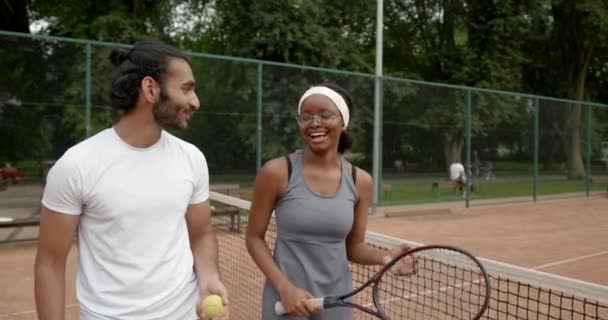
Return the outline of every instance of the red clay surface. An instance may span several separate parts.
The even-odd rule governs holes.
[[[2,271],[0,274],[0,285],[3,289],[0,292],[0,319],[28,320],[38,319],[35,310],[33,269],[36,252],[36,242],[31,241],[0,245],[0,255],[2,263]],[[66,275],[66,320],[74,320],[78,319],[78,308],[76,302],[74,281],[75,277],[77,254],[77,250],[75,247],[69,252]]]
[[[590,282],[608,285],[608,199],[603,197],[586,199],[568,199],[536,204],[518,204],[452,209],[452,213],[408,215],[386,218],[370,218],[368,225],[369,230],[421,243],[439,243],[456,245],[468,249],[476,255],[487,258]]]
[[[561,200],[539,204],[517,204],[468,208],[452,208],[452,213],[421,214],[388,218],[369,218],[368,230],[423,243],[442,243],[462,246],[479,256],[578,279],[608,285],[608,199],[603,198]],[[0,259],[2,266],[0,283],[0,319],[37,319],[35,311],[33,268],[36,250],[36,241],[0,243]],[[231,319],[258,319],[263,277],[252,262],[242,242],[243,234],[218,232],[220,247],[220,261],[224,280],[231,294]],[[66,319],[78,319],[78,310],[74,291],[77,251],[75,246],[68,258],[66,310]]]

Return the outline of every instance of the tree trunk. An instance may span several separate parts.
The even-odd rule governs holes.
[[[463,163],[463,159],[462,161],[461,158],[462,149],[464,142],[460,135],[456,135],[452,136],[445,135],[444,138],[443,150],[446,163],[446,168],[449,177],[449,168],[451,164],[456,162]]]
[[[576,104],[567,107],[565,118],[564,134],[562,138],[567,163],[568,175],[568,179],[583,179],[585,176],[585,170],[582,159],[581,138],[581,104]]]
[[[26,5],[26,0],[5,0],[0,2],[0,30],[12,31],[29,33],[29,22]]]
[[[564,67],[568,98],[578,101],[568,105],[561,111],[563,118],[562,126],[563,130],[562,136],[563,150],[565,155],[568,172],[568,179],[581,179],[585,177],[585,168],[583,164],[581,141],[582,107],[581,103],[584,99],[585,88],[588,71],[595,47],[601,38],[596,30],[589,28],[589,24],[595,25],[595,21],[584,8],[577,6],[577,2],[571,1],[558,1],[553,3],[552,11],[554,15],[557,29],[556,39],[560,48],[561,61]]]
[[[579,102],[566,107],[564,114],[564,130],[563,141],[565,154],[567,162],[568,175],[568,179],[583,179],[586,175],[582,157],[581,138],[581,122],[582,106]],[[584,94],[588,69],[591,59],[593,51],[593,45],[585,50],[576,51],[575,55],[576,59],[572,68],[572,72],[569,76],[571,85],[571,96],[576,100],[581,102],[584,98]]]

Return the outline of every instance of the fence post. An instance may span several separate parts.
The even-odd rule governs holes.
[[[256,91],[257,95],[256,99],[257,103],[257,108],[256,117],[257,121],[256,130],[256,172],[259,171],[262,165],[262,135],[263,127],[262,129],[263,121],[263,109],[262,105],[263,93],[263,64],[258,62],[257,67],[257,89]]]
[[[382,76],[376,76],[375,80],[374,109],[373,134],[373,176],[374,180],[372,206],[373,213],[376,213],[376,209],[381,203],[382,177],[382,141],[383,143],[382,134],[383,128],[382,124],[383,120],[383,81]]]
[[[85,83],[85,134],[86,138],[89,138],[91,134],[91,107],[92,109],[91,100],[91,52],[92,48],[90,43],[86,43],[86,60]]]
[[[540,108],[539,99],[535,97],[534,102],[534,125],[533,123],[534,128],[533,147],[533,201],[536,202],[538,195],[538,186],[539,164],[539,129],[540,119],[539,121],[540,113]]]
[[[381,201],[380,196],[380,192],[382,184],[382,97],[383,56],[383,18],[384,14],[383,7],[384,7],[383,0],[376,0],[376,38],[375,67],[374,90],[374,107],[373,138],[373,147],[372,174],[374,181],[372,200],[372,210],[374,214]]]
[[[466,91],[466,97],[465,120],[465,143],[466,163],[466,167],[465,171],[467,174],[472,173],[471,166],[471,134],[472,118],[471,120],[472,112],[472,93],[470,89]],[[471,188],[470,182],[471,177],[469,176],[466,183],[465,202],[466,209],[470,207],[470,202],[469,204]]]

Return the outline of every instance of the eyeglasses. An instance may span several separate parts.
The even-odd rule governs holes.
[[[313,115],[309,113],[302,113],[296,116],[296,120],[301,127],[305,127],[309,126],[313,123],[315,119],[318,119],[320,124],[325,125],[329,125],[334,123],[336,119],[340,118],[339,116],[328,112],[324,112],[319,115]]]

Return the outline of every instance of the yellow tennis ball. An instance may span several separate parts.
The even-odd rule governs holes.
[[[211,210],[215,210],[215,206],[213,205],[211,205],[210,208]]]
[[[202,309],[204,314],[207,319],[211,319],[221,317],[225,314],[224,306],[222,298],[218,295],[208,295],[202,302]]]

